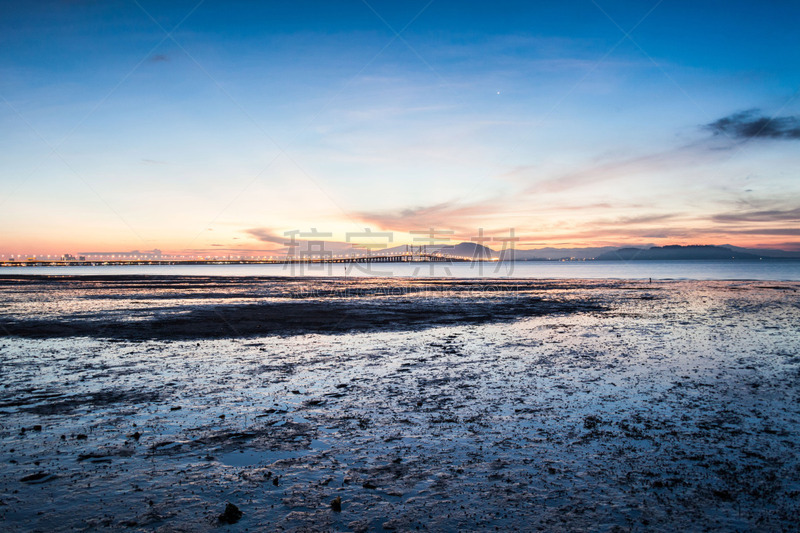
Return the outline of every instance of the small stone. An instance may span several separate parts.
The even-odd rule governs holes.
[[[330,505],[333,512],[341,512],[342,510],[342,501],[340,496],[338,496],[332,500]]]
[[[237,506],[233,504],[228,502],[225,509],[223,513],[219,515],[218,522],[229,524],[233,524],[239,521],[243,515],[243,513]]]

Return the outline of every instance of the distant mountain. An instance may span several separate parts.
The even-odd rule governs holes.
[[[437,251],[441,254],[456,257],[464,257],[477,260],[482,259],[488,260],[497,257],[497,252],[485,246],[471,242],[463,242],[453,246],[445,246],[439,247]]]
[[[796,258],[800,259],[800,251],[788,251],[776,249],[743,248],[730,245],[720,245],[737,252],[742,252],[749,253],[763,257],[778,258]]]
[[[652,247],[647,249],[639,248],[623,248],[599,255],[596,259],[602,261],[656,260],[725,260],[756,261],[762,259],[764,256],[742,251],[735,251],[727,247],[708,245],[692,245],[686,246],[674,245],[659,247]]]
[[[537,249],[512,249],[501,251],[498,255],[501,260],[533,261],[538,260],[560,260],[564,259],[585,260],[595,259],[600,254],[617,250],[619,247],[606,246],[608,247],[572,248],[554,248],[550,247]]]
[[[491,259],[497,257],[497,252],[485,246],[471,242],[462,242],[456,245],[423,245],[424,250],[431,253],[438,253],[449,256],[456,257],[464,257],[472,259]],[[421,247],[418,245],[409,246],[405,245],[402,245],[378,250],[374,253],[387,254],[408,252],[412,248],[416,251]]]
[[[785,260],[800,259],[800,253],[781,250],[753,249],[737,247],[730,245],[681,245],[655,246],[648,244],[637,247],[619,247],[553,248],[495,250],[473,242],[462,242],[456,245],[425,246],[425,250],[450,256],[474,259],[496,259],[513,261],[599,260],[603,261],[622,260],[732,260],[746,261],[767,260]],[[409,246],[402,245],[378,250],[373,253],[402,253],[410,250]],[[349,255],[362,255],[364,250],[355,249],[348,251]],[[420,248],[415,245],[414,250]]]

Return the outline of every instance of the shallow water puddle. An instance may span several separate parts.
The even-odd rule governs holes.
[[[241,449],[236,451],[218,455],[218,459],[220,463],[229,466],[241,467],[259,465],[266,466],[283,459],[294,459],[302,456],[303,454],[298,452],[276,451],[258,451]]]

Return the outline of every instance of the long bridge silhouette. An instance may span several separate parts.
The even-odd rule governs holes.
[[[431,252],[396,252],[385,254],[376,252],[360,255],[338,255],[331,253],[303,253],[291,256],[277,257],[231,257],[157,258],[124,258],[47,259],[32,257],[25,259],[0,261],[0,267],[51,266],[89,266],[112,265],[193,265],[216,264],[308,264],[331,263],[399,263],[422,262],[457,262],[492,261],[492,259],[476,257],[455,256]]]

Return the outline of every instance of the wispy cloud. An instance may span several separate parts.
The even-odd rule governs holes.
[[[320,232],[319,237],[311,238],[310,232],[304,232],[285,236],[276,234],[275,231],[267,228],[250,228],[243,231],[247,234],[263,242],[267,242],[281,245],[283,248],[281,252],[288,251],[292,253],[296,252],[301,253],[319,253],[334,252],[339,253],[359,248],[358,244],[332,240],[328,240],[330,237],[330,233]]]
[[[679,214],[660,214],[658,215],[646,215],[621,217],[614,219],[607,219],[591,221],[588,225],[595,226],[613,227],[620,226],[627,226],[644,225],[664,222],[675,219]]]
[[[222,244],[210,244],[211,248],[188,248],[182,249],[179,253],[195,255],[218,255],[222,254],[239,255],[280,255],[284,253],[283,249],[256,248],[234,247],[228,247]]]
[[[772,139],[787,139],[796,140],[800,139],[800,116],[769,117],[762,115],[758,109],[752,109],[728,115],[704,126],[716,135],[724,135],[736,139],[751,139],[755,138]]]
[[[800,236],[800,228],[753,228],[751,229],[726,230],[726,233],[748,235],[777,235]]]
[[[379,228],[397,231],[406,231],[430,228],[454,230],[460,232],[476,231],[493,213],[497,208],[497,203],[493,201],[483,201],[471,204],[462,204],[454,201],[427,206],[421,206],[391,211],[377,212],[362,212],[357,214],[358,218],[367,223],[375,225]],[[469,221],[477,221],[472,226]]]
[[[784,210],[777,209],[736,212],[723,213],[715,215],[711,218],[716,222],[732,223],[749,222],[769,222],[792,221],[800,221],[800,208]]]
[[[289,237],[278,235],[268,228],[252,228],[244,230],[244,232],[261,241],[277,244],[284,246],[289,242]]]
[[[535,181],[525,190],[525,194],[559,193],[573,190],[582,187],[616,180],[637,175],[648,174],[658,170],[673,170],[702,164],[720,156],[706,149],[703,145],[693,143],[674,148],[646,154],[586,164],[581,168],[554,176],[549,176],[538,179],[532,176]],[[535,173],[535,168],[530,166],[529,173]]]

